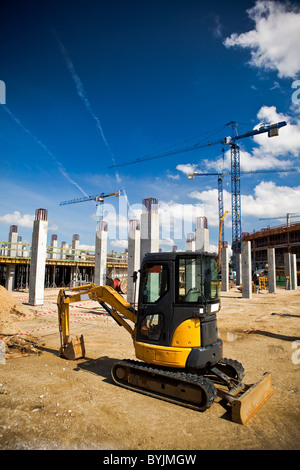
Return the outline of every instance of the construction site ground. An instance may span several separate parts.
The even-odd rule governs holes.
[[[0,449],[23,450],[177,450],[232,449],[257,450],[300,450],[300,288],[292,292],[279,287],[274,295],[264,291],[254,294],[251,300],[243,299],[240,289],[234,287],[221,295],[222,308],[218,316],[219,333],[224,343],[224,357],[238,359],[246,369],[244,383],[254,383],[267,371],[272,373],[273,395],[246,425],[232,423],[230,412],[219,399],[205,412],[201,413],[116,386],[110,377],[110,369],[115,360],[130,358],[135,359],[131,336],[102,311],[99,305],[90,301],[71,305],[71,337],[83,333],[86,347],[86,358],[70,361],[57,356],[60,343],[57,321],[56,301],[58,289],[46,289],[44,306],[31,308],[28,304],[28,292],[16,291],[9,293],[2,287],[0,293],[0,338],[4,339],[7,351],[0,350]]]

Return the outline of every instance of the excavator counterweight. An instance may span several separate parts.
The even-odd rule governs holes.
[[[71,360],[79,359],[85,357],[85,348],[83,336],[71,339],[69,333],[69,303],[90,300],[98,301],[117,323],[128,331],[132,338],[137,361],[129,360],[118,361],[112,367],[111,373],[113,381],[124,388],[200,411],[204,411],[210,407],[218,397],[226,401],[232,412],[232,421],[242,424],[246,423],[272,394],[271,373],[266,373],[257,383],[249,385],[242,382],[244,375],[244,368],[237,360],[223,358],[223,344],[218,335],[216,315],[220,308],[218,256],[210,253],[157,253],[146,255],[141,265],[138,307],[137,310],[111,287],[92,284],[59,291],[57,303],[61,344],[59,355]]]

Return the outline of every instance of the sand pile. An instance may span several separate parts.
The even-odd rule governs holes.
[[[21,320],[26,319],[26,317],[31,316],[35,313],[35,310],[31,308],[24,305],[13,297],[3,286],[0,286],[0,335],[11,335],[22,332],[17,323]]]

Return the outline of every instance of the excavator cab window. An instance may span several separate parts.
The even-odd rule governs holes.
[[[150,263],[144,265],[142,276],[142,300],[143,304],[149,304],[158,302],[163,295],[168,291],[169,287],[169,280],[168,269],[167,265],[163,264],[154,264]]]
[[[217,302],[219,299],[219,293],[218,270],[217,259],[211,256],[204,256],[190,257],[179,257],[177,268],[177,272],[179,279],[177,293],[177,301],[180,303],[198,303]]]
[[[142,322],[140,330],[141,336],[145,339],[151,340],[154,341],[159,341],[163,326],[163,315],[161,314],[152,314],[150,315],[146,315]]]

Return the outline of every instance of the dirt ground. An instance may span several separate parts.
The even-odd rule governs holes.
[[[224,343],[224,357],[238,359],[246,369],[244,383],[254,383],[267,371],[271,372],[274,393],[253,418],[245,425],[232,423],[230,413],[218,399],[206,412],[201,413],[121,388],[114,384],[110,376],[110,368],[115,360],[135,357],[132,341],[128,333],[102,312],[98,304],[91,302],[72,304],[70,321],[72,337],[84,333],[87,357],[76,361],[69,361],[58,357],[59,339],[57,324],[56,301],[58,289],[45,290],[45,301],[42,307],[28,307],[28,292],[14,292],[10,295],[2,288],[0,292],[0,338],[5,336],[6,354],[0,348],[0,449],[68,450],[163,450],[242,449],[253,450],[257,449],[300,450],[300,288],[295,291],[277,290],[276,294],[269,294],[266,290],[254,295],[251,301],[244,299],[237,287],[221,295],[222,308],[218,316],[219,333]]]

